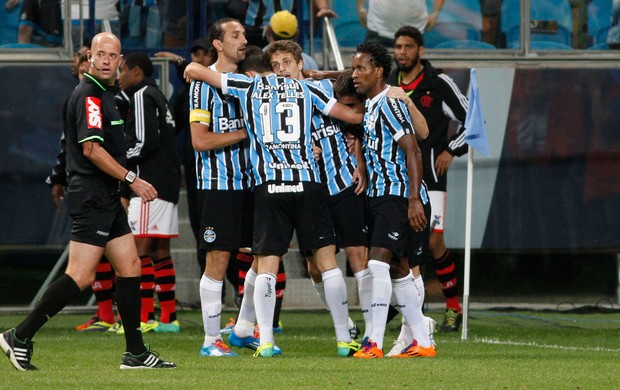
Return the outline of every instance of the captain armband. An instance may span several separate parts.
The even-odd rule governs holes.
[[[190,111],[189,117],[189,121],[190,123],[194,122],[211,123],[211,112],[201,109],[194,109]]]

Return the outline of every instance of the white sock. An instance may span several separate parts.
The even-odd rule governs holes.
[[[400,333],[397,339],[401,339],[405,341],[406,341],[407,345],[411,344],[413,341],[413,335],[411,329],[404,316],[402,316]]]
[[[246,274],[244,285],[244,293],[236,323],[234,329],[235,334],[240,337],[245,337],[252,336],[254,331],[254,324],[256,320],[256,314],[254,300],[255,283],[257,274],[251,267]]]
[[[273,331],[273,319],[275,310],[276,292],[275,288],[276,280],[276,275],[269,273],[262,273],[257,275],[255,282],[254,301],[258,326],[260,331],[260,346],[268,342],[272,343],[274,342]]]
[[[222,295],[223,281],[217,281],[210,278],[203,274],[200,281],[200,294],[202,314],[204,331],[205,331],[205,347],[210,345],[216,340],[220,338],[220,321],[222,305],[221,301]]]
[[[406,322],[409,326],[414,337],[419,345],[423,347],[429,347],[431,344],[427,329],[426,320],[422,312],[422,306],[419,292],[413,281],[411,274],[403,278],[392,280],[394,292],[397,299],[399,308]]]
[[[348,328],[348,307],[346,286],[342,272],[339,268],[333,268],[322,273],[322,278],[324,286],[325,296],[325,301],[333,320],[337,341],[352,342]]]
[[[409,344],[413,341],[413,336],[410,328],[405,318],[402,314],[401,309],[398,304],[397,298],[395,294],[395,290],[393,287],[393,291],[391,299],[391,305],[397,310],[401,313],[401,326],[399,335],[396,340],[401,339],[405,341]]]
[[[420,299],[422,303],[422,305],[424,304],[425,296],[425,287],[422,275],[418,275],[417,277],[413,277],[413,280],[414,284],[418,290],[419,296],[420,294]]]
[[[377,344],[378,348],[382,349],[387,317],[392,291],[392,286],[389,273],[390,265],[378,260],[369,260],[368,265],[372,275],[372,301],[371,307],[372,327],[370,339]]]
[[[311,278],[312,283],[317,293],[317,294],[323,303],[325,307],[329,310],[326,299],[326,295],[325,290],[324,281],[318,282],[316,282]]]
[[[358,295],[365,325],[364,330],[364,338],[369,337],[372,329],[371,310],[370,312],[372,297],[372,276],[370,270],[367,268],[354,274],[357,282]]]

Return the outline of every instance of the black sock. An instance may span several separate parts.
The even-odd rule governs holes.
[[[140,324],[140,313],[141,309],[140,292],[140,277],[132,277],[128,278],[122,277],[117,277],[116,282],[116,291],[117,307],[122,320],[124,330],[126,345],[126,351],[134,355],[140,355],[146,350],[144,344],[141,331],[139,330]]]
[[[31,313],[16,328],[16,337],[21,340],[32,339],[41,327],[51,318],[61,310],[73,299],[80,294],[80,289],[74,280],[68,274],[64,274],[51,284],[47,288]]]

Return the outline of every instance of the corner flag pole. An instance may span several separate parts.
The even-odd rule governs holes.
[[[473,189],[473,150],[470,145],[468,149],[467,172],[466,197],[466,215],[465,238],[464,263],[464,281],[463,304],[463,319],[461,340],[467,340],[468,336],[469,295],[470,285],[471,244],[471,231],[472,211]]]
[[[468,91],[468,95],[469,99],[465,122],[465,141],[469,146],[468,151],[466,209],[465,244],[464,263],[464,282],[463,309],[462,340],[467,340],[468,334],[469,297],[470,283],[471,243],[472,206],[473,194],[473,150],[475,149],[490,158],[486,128],[478,87],[476,72],[473,67],[470,71],[470,83]]]

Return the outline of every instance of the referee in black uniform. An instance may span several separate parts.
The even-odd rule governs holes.
[[[126,151],[123,121],[114,99],[116,74],[122,60],[120,40],[111,33],[100,33],[93,38],[91,48],[88,52],[90,63],[89,71],[73,92],[68,104],[66,137],[68,182],[67,197],[68,209],[73,221],[70,243],[68,264],[64,275],[51,284],[33,310],[17,327],[5,331],[0,338],[0,347],[17,370],[37,370],[30,362],[33,348],[32,338],[41,327],[93,282],[99,261],[104,252],[117,273],[117,305],[125,327],[126,351],[123,356],[120,368],[175,368],[175,364],[162,360],[157,354],[145,348],[140,331],[140,262],[124,209],[120,203],[119,184],[124,181],[145,203],[157,198],[157,192],[153,186],[125,168]]]

